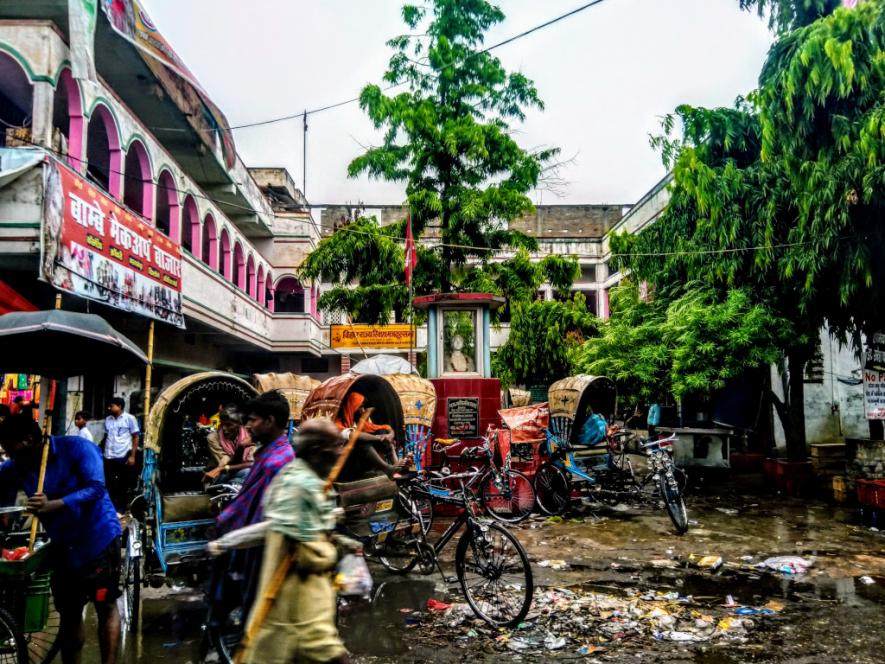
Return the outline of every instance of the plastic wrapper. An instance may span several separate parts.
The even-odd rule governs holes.
[[[347,554],[339,561],[336,572],[336,584],[339,596],[348,597],[365,598],[370,596],[373,586],[373,580],[367,564],[364,557],[356,554]]]

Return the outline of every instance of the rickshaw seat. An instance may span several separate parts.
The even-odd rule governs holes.
[[[335,483],[334,487],[339,497],[339,503],[342,508],[392,498],[397,494],[397,485],[387,477],[382,475],[349,482]]]
[[[161,494],[162,504],[162,518],[164,523],[191,521],[213,518],[209,495],[201,492],[182,492],[178,493]]]

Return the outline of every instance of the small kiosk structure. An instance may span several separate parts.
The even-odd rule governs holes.
[[[428,311],[427,373],[437,392],[437,406],[432,431],[435,438],[455,438],[465,441],[479,441],[489,426],[500,427],[499,411],[501,399],[499,380],[491,377],[490,331],[490,312],[504,304],[504,298],[484,293],[448,293],[423,296],[414,299],[414,307]]]

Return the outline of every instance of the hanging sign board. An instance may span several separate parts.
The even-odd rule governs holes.
[[[356,324],[332,324],[331,329],[331,348],[336,349],[382,348],[403,349],[412,349],[416,346],[415,327],[407,324],[376,325]]]
[[[182,264],[180,246],[66,166],[48,156],[45,163],[43,227],[41,237],[41,258],[40,277],[61,290],[129,312],[156,319],[184,328],[181,291]]]
[[[447,411],[448,433],[450,437],[469,438],[475,438],[479,436],[479,398],[449,397],[447,401]]]

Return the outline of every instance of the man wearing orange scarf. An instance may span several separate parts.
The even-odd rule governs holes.
[[[397,460],[396,450],[394,446],[395,438],[392,428],[386,425],[377,425],[370,420],[365,423],[363,430],[358,439],[358,445],[342,473],[341,481],[350,481],[364,476],[367,470],[379,470],[391,478],[408,463],[408,459]],[[335,423],[343,439],[347,440],[363,413],[364,409],[365,396],[357,392],[350,392],[342,405]],[[389,451],[394,464],[387,463],[379,452],[378,447]]]

